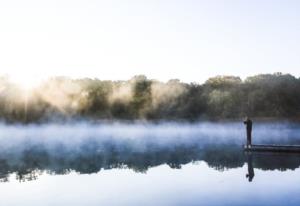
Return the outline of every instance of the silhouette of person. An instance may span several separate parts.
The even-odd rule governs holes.
[[[247,141],[247,147],[250,147],[252,143],[252,120],[247,117],[246,117],[244,121],[245,126],[246,125]]]
[[[248,181],[251,182],[252,182],[253,179],[255,174],[254,175],[253,163],[252,159],[252,155],[251,153],[247,153],[247,160],[248,170],[248,174],[246,174],[246,178],[248,178]]]

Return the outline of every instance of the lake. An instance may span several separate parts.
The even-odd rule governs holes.
[[[99,123],[78,122],[62,124],[20,125],[12,125],[0,124],[0,178],[1,204],[6,206],[17,205],[33,206],[38,205],[113,205],[231,205],[300,205],[300,155],[292,154],[244,152],[241,145],[245,143],[245,129],[243,124],[239,122],[214,123],[210,122],[184,123],[165,122],[157,123],[119,123]],[[261,122],[253,124],[253,144],[300,144],[300,124],[285,122]]]

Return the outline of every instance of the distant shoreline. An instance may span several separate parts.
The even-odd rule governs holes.
[[[223,124],[232,123],[242,123],[244,119],[242,118],[236,118],[220,119],[216,118],[212,119],[200,119],[196,120],[176,119],[178,120],[170,119],[149,120],[143,119],[136,119],[132,120],[120,119],[89,119],[77,118],[73,119],[65,119],[45,120],[33,122],[17,122],[19,121],[12,122],[8,122],[0,119],[0,125],[43,125],[48,124],[67,125],[85,124],[100,125],[104,124],[106,125],[118,123],[116,124],[146,124],[144,125],[152,124],[156,125],[157,124],[193,124],[210,123],[215,124],[213,123],[220,124],[225,123]],[[259,117],[257,118],[251,118],[254,124],[267,123],[291,123],[300,124],[300,118],[268,118],[270,117],[263,118]]]
[[[138,75],[126,81],[104,81],[96,79],[74,79],[63,77],[50,78],[35,88],[24,88],[12,82],[8,78],[0,77],[0,120],[7,122],[34,123],[52,121],[86,120],[91,121],[103,120],[108,121],[179,121],[193,122],[198,121],[241,121],[247,115],[255,121],[270,121],[279,120],[300,121],[300,79],[288,74],[276,73],[274,74],[264,74],[248,77],[243,81],[237,76],[218,76],[210,78],[203,84],[184,83],[174,79],[165,83],[150,79],[143,75]]]

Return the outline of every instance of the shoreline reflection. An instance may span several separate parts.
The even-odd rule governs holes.
[[[102,170],[107,170],[117,168],[126,168],[141,173],[146,173],[149,168],[165,164],[174,169],[179,169],[186,164],[201,161],[206,162],[209,167],[222,172],[229,169],[240,168],[246,163],[248,167],[248,172],[246,176],[250,183],[254,177],[254,168],[265,170],[276,170],[283,171],[288,170],[293,170],[300,167],[300,155],[294,154],[274,154],[244,153],[240,145],[206,145],[205,147],[195,146],[181,146],[166,148],[158,148],[141,151],[133,151],[129,148],[124,147],[120,148],[113,145],[107,145],[99,150],[96,144],[86,144],[79,148],[75,148],[71,150],[59,145],[53,150],[48,150],[41,145],[36,145],[21,152],[0,152],[0,180],[3,182],[9,181],[9,176],[14,172],[19,182],[36,180],[43,172],[53,175],[60,174],[68,174],[73,171],[79,174],[88,174],[97,173]]]

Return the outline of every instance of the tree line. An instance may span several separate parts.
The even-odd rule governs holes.
[[[203,84],[181,82],[176,79],[165,82],[149,79],[143,75],[138,75],[127,81],[111,81],[87,78],[75,79],[64,77],[56,77],[50,78],[31,90],[25,89],[19,86],[7,77],[0,77],[0,119],[7,122],[22,122],[26,123],[47,121],[57,119],[74,119],[79,118],[97,120],[183,120],[193,121],[212,119],[220,119],[241,118],[246,115],[255,118],[300,118],[300,79],[288,74],[276,73],[274,74],[262,74],[249,77],[243,81],[237,76],[218,76],[210,78]]]

